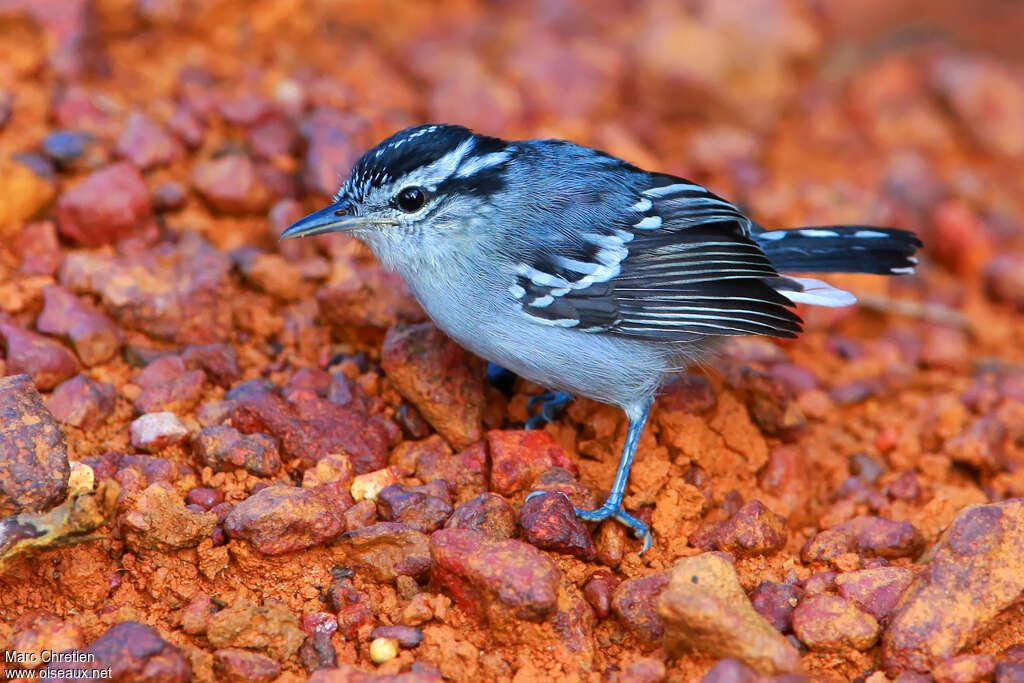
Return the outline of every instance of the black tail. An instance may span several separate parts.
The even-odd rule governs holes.
[[[768,257],[773,267],[780,272],[817,272],[895,274],[911,273],[918,261],[912,255],[923,244],[913,233],[905,230],[864,226],[828,226],[760,232],[752,235]]]

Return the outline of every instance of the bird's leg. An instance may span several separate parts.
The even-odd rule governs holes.
[[[650,405],[649,400],[636,411],[627,411],[629,422],[627,434],[613,484],[608,498],[602,506],[594,510],[575,509],[577,516],[584,521],[598,521],[610,518],[614,518],[634,531],[635,536],[643,541],[642,553],[647,551],[651,544],[651,534],[647,525],[627,513],[622,506],[633,458],[642,432],[649,415]]]
[[[558,420],[565,405],[573,401],[574,397],[569,394],[561,392],[547,392],[530,397],[527,404],[527,410],[532,411],[538,403],[542,404],[540,411],[528,419],[525,424],[527,429],[534,429],[541,428],[545,424],[554,422]]]

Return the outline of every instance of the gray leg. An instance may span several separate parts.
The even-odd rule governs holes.
[[[588,511],[576,508],[576,513],[579,518],[586,521],[598,521],[610,518],[614,518],[633,530],[635,536],[643,541],[642,553],[647,551],[651,544],[651,536],[648,526],[623,510],[622,504],[634,455],[642,432],[649,415],[650,400],[634,411],[627,411],[630,420],[627,434],[613,484],[608,498],[600,508]],[[629,413],[636,412],[635,416]]]

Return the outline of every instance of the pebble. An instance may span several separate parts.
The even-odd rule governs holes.
[[[218,676],[218,680],[222,680],[228,683],[244,683],[248,681],[256,683],[268,683],[278,677],[282,671],[279,663],[270,657],[254,652],[237,648],[223,648],[213,651],[213,670]]]
[[[389,330],[381,352],[381,366],[395,389],[414,405],[425,419],[456,449],[462,449],[481,439],[483,411],[486,405],[483,370],[479,362],[437,329],[431,322],[415,325],[395,325]]]
[[[524,540],[540,548],[574,556],[586,562],[596,558],[596,550],[591,536],[576,515],[574,508],[568,497],[559,492],[537,494],[525,502],[521,508],[520,517]]]
[[[215,471],[225,471],[235,467],[244,469],[258,477],[273,477],[280,470],[281,462],[278,443],[276,439],[265,434],[257,433],[244,435],[232,427],[224,425],[209,425],[201,430],[193,439],[193,446],[197,457],[202,464],[209,466]]]
[[[849,648],[865,651],[874,646],[878,639],[881,629],[876,619],[869,614],[857,608],[853,602],[841,596],[824,593],[807,594],[797,606],[793,615],[793,630],[797,637],[810,649],[816,651],[841,652]]]
[[[671,570],[668,583],[656,601],[657,611],[664,625],[665,647],[671,656],[696,650],[713,657],[736,659],[763,674],[775,674],[800,671],[800,655],[792,644],[754,610],[741,587],[733,565],[714,552],[679,560]]]
[[[380,664],[394,659],[398,654],[398,643],[394,638],[378,637],[371,642],[369,652],[371,660],[375,663]]]
[[[600,619],[607,617],[611,612],[611,605],[612,595],[614,591],[623,580],[608,569],[597,569],[587,580],[583,588],[583,596],[594,610],[596,616]]]
[[[680,374],[670,379],[662,388],[659,398],[659,411],[676,411],[692,414],[704,413],[716,405],[717,398],[710,381],[702,375],[688,374]]]
[[[198,505],[205,510],[209,510],[224,501],[225,497],[224,492],[218,489],[203,487],[190,489],[185,498],[186,503]]]
[[[189,431],[174,412],[160,412],[146,413],[133,421],[130,425],[131,442],[134,448],[154,452],[181,443],[189,437]]]
[[[80,183],[63,192],[57,202],[56,213],[59,232],[65,237],[82,246],[93,247],[111,243],[139,233],[149,224],[152,214],[149,192],[138,170],[130,162],[118,162],[93,172]]]
[[[553,615],[558,607],[558,588],[561,582],[561,572],[551,559],[531,545],[513,539],[497,540],[478,532],[464,529],[442,529],[430,535],[430,554],[434,564],[432,582],[450,594],[463,609],[488,621],[493,628],[514,627],[517,620],[541,621]]]
[[[328,118],[315,111],[307,120],[308,137],[303,172],[303,182],[305,186],[325,197],[330,197],[337,188],[339,177],[343,177],[362,154],[362,150],[352,135],[340,126],[327,121],[320,123],[316,121],[317,117]]]
[[[763,581],[755,587],[750,596],[752,605],[757,612],[782,633],[787,633],[791,631],[793,614],[795,608],[804,592],[802,588],[792,584]]]
[[[784,547],[787,539],[786,520],[781,516],[773,512],[758,500],[751,500],[746,503],[727,521],[714,524],[692,534],[689,539],[690,544],[703,550],[721,550],[740,556],[765,555],[779,551]]]
[[[1024,252],[1011,252],[998,255],[989,262],[984,271],[984,283],[989,296],[996,301],[1010,304],[1020,311],[1024,311]]]
[[[529,487],[536,478],[552,467],[561,467],[572,473],[577,473],[577,468],[574,462],[568,458],[561,446],[544,430],[491,430],[486,435],[491,457],[491,489],[502,495],[512,495]]]
[[[996,658],[991,654],[968,654],[945,659],[934,666],[930,672],[936,683],[974,683],[991,680],[996,672]]]
[[[0,377],[0,514],[5,515],[46,510],[63,501],[67,491],[67,481],[70,471],[64,434],[44,405],[41,397],[27,374]]]
[[[271,201],[270,192],[260,178],[252,161],[247,155],[240,153],[232,153],[197,164],[192,173],[192,183],[195,190],[215,210],[229,214],[244,214],[265,211],[269,208]]]
[[[164,212],[175,211],[182,208],[186,205],[188,198],[188,190],[184,185],[176,181],[171,180],[160,183],[153,188],[152,197],[152,205],[155,212]]]
[[[1015,499],[988,505],[971,505],[960,511],[939,541],[919,562],[925,566],[912,582],[892,615],[882,641],[882,658],[887,668],[909,669],[927,671],[938,662],[957,655],[968,644],[973,643],[999,613],[1015,601],[1024,589],[1024,558],[1020,551],[1024,544],[1024,500]]]
[[[595,509],[598,505],[594,495],[590,488],[579,482],[571,472],[562,467],[551,467],[539,475],[530,486],[531,492],[546,492],[551,493],[560,492],[566,495],[573,506],[584,510]]]
[[[320,318],[330,326],[332,332],[340,339],[374,345],[381,344],[395,324],[405,327],[412,323],[422,323],[426,317],[404,280],[396,273],[388,271],[377,263],[367,265],[351,264],[344,268],[334,267],[331,272],[331,282],[318,289],[316,300]],[[438,407],[438,419],[445,419]],[[435,352],[444,351],[447,347],[439,347]],[[460,423],[457,419],[452,424],[457,428]],[[430,373],[437,373],[435,367]]]
[[[299,627],[299,620],[293,611],[278,601],[268,600],[260,605],[242,600],[215,613],[208,622],[206,633],[207,641],[215,648],[238,648],[263,651],[276,661],[284,661],[296,654],[307,636]]]
[[[70,340],[79,359],[87,366],[93,366],[107,362],[115,356],[121,347],[121,335],[116,325],[103,313],[58,285],[49,285],[43,288],[44,307],[36,322],[37,329],[46,334],[62,336]]]
[[[380,491],[376,499],[379,513],[382,520],[400,523],[427,534],[440,528],[452,513],[450,486],[443,480],[435,480],[426,485],[420,486],[410,486],[399,483],[392,484]]]
[[[29,374],[38,389],[49,390],[69,379],[80,371],[80,365],[74,354],[57,341],[14,325],[0,323],[0,335],[4,336],[6,357],[6,371],[7,375]]]
[[[418,580],[426,579],[431,569],[431,559],[430,542],[428,536],[407,526],[391,522],[382,522],[365,527],[349,531],[342,535],[341,539],[345,546],[347,555],[354,566],[364,567],[380,582],[392,582],[399,576],[408,576]]]
[[[835,580],[840,595],[853,602],[861,609],[879,620],[888,616],[914,578],[913,570],[903,567],[877,567],[839,574]]]
[[[334,633],[338,630],[338,625],[337,618],[329,612],[305,612],[300,618],[300,626],[305,633],[310,634],[321,632],[330,635]]]
[[[382,469],[358,475],[353,478],[350,488],[351,494],[355,501],[369,500],[376,501],[381,491],[397,482],[397,477],[392,467]]]
[[[644,641],[653,642],[659,641],[664,634],[664,627],[656,606],[657,599],[669,582],[669,572],[658,572],[644,577],[635,577],[624,580],[613,592],[611,600],[611,608],[622,622],[636,635]]]
[[[192,635],[200,635],[205,634],[210,618],[217,610],[210,596],[204,593],[198,593],[182,611],[180,621],[182,629],[185,633]]]
[[[277,484],[263,489],[237,504],[228,515],[224,522],[224,529],[230,537],[248,540],[256,550],[266,555],[277,555],[295,551],[334,539],[344,531],[343,509],[333,500],[315,490]]]
[[[134,400],[134,405],[139,412],[150,412],[167,411],[184,414],[190,412],[198,403],[202,396],[206,379],[206,374],[199,370],[191,370],[182,373],[173,379],[165,383],[154,383],[145,389]]]
[[[43,140],[41,146],[41,151],[60,168],[69,169],[84,165],[80,163],[87,153],[87,149],[93,142],[95,138],[87,133],[77,131],[59,130],[47,135]]]
[[[804,562],[826,561],[848,552],[858,552],[864,555],[891,558],[912,556],[921,548],[923,541],[920,534],[914,526],[907,522],[898,522],[879,517],[869,516],[859,516],[821,532],[809,539],[800,552]]]
[[[378,521],[376,501],[365,499],[357,502],[346,510],[344,514],[345,524],[346,530],[352,530],[370,526]]]
[[[112,384],[97,381],[84,374],[79,374],[57,386],[46,401],[46,407],[58,422],[88,431],[102,423],[113,412],[117,391]]]
[[[15,252],[20,259],[22,272],[29,275],[40,275],[53,276],[57,271],[63,257],[57,237],[56,224],[50,220],[29,223],[23,227],[17,237],[15,244]]]
[[[202,369],[215,383],[227,389],[240,379],[241,373],[237,352],[233,345],[226,343],[215,343],[213,344],[188,346],[181,352],[181,357],[188,369]]]
[[[492,493],[483,493],[458,506],[446,522],[444,527],[452,529],[467,529],[480,532],[493,539],[499,540],[510,538],[515,535],[517,528],[517,516],[515,511],[509,503],[502,497]]]
[[[322,669],[329,669],[337,666],[337,653],[330,638],[327,634],[318,632],[306,637],[299,651],[299,660],[308,671],[313,672]]]
[[[6,237],[14,235],[25,223],[39,218],[56,194],[56,185],[52,180],[44,177],[23,163],[11,158],[5,154],[0,160],[0,183],[5,189],[0,202],[0,236]]]
[[[487,488],[487,448],[483,442],[476,443],[453,455],[445,440],[438,435],[434,435],[418,443],[422,445],[415,449],[413,470],[417,478],[426,481],[441,479],[453,485],[457,499],[463,501],[485,492]]]
[[[65,621],[51,612],[39,610],[30,610],[21,615],[13,624],[13,632],[7,644],[10,651],[21,653],[30,658],[35,654],[35,665],[30,663],[24,668],[37,669],[43,666],[43,657],[50,653],[81,649],[84,645],[82,628],[71,620]]]
[[[61,662],[60,668],[80,671],[85,674],[91,671],[110,669],[110,680],[135,681],[139,683],[185,683],[192,678],[192,669],[188,659],[181,649],[164,640],[153,627],[134,621],[124,621],[113,626],[89,646],[81,650],[75,660]]]
[[[128,160],[142,171],[169,164],[182,156],[182,149],[177,140],[145,113],[136,111],[129,114],[125,120],[121,134],[116,143],[115,148],[117,155]]]
[[[418,647],[423,639],[423,634],[421,630],[412,626],[398,625],[390,625],[386,626],[379,626],[370,633],[370,639],[384,638],[393,639],[403,649],[412,649]]]
[[[186,508],[185,502],[172,484],[166,481],[158,481],[146,487],[134,500],[124,519],[125,538],[131,549],[158,549],[166,553],[170,549],[195,547],[210,534],[216,524],[216,515],[211,512],[195,512]]]

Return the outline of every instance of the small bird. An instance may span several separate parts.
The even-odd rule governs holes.
[[[790,230],[765,230],[734,205],[696,183],[670,175],[646,171],[606,153],[562,140],[509,141],[477,134],[462,126],[427,124],[399,131],[376,146],[359,159],[329,206],[296,222],[282,233],[281,239],[339,231],[364,241],[385,266],[399,272],[436,325],[466,349],[541,386],[620,407],[629,419],[628,430],[609,498],[597,510],[575,510],[586,522],[614,518],[631,528],[647,550],[651,542],[649,527],[622,508],[630,467],[653,400],[662,382],[713,351],[718,341],[733,334],[795,337],[802,327],[794,303],[842,307],[856,302],[854,295],[820,281],[782,273],[841,272],[894,274],[913,273],[920,241],[909,231],[865,226],[808,227]]]

